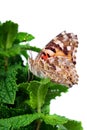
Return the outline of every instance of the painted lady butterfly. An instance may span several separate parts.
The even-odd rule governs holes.
[[[46,77],[50,78],[53,81],[57,83],[67,85],[65,86],[71,87],[73,85],[78,83],[78,77],[75,66],[76,62],[76,58],[75,53],[77,52],[78,42],[77,35],[75,35],[72,33],[66,33],[66,30],[58,35],[47,44],[41,51],[37,56],[35,60],[34,60],[31,58],[29,58],[29,68],[31,72],[35,75],[43,78]]]

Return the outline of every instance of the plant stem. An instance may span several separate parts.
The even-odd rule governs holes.
[[[36,130],[40,130],[41,120],[38,120]]]
[[[38,94],[37,99],[37,113],[40,114],[41,114],[41,104],[40,93],[41,89],[40,91],[41,87],[42,86],[39,86],[37,96]],[[37,123],[36,130],[40,130],[41,122],[42,122],[40,118],[38,121],[37,119]]]
[[[39,100],[39,96],[38,98],[38,103],[37,112],[40,113],[41,113],[41,105]],[[36,130],[40,130],[41,121],[40,118],[37,122]],[[38,95],[39,95],[39,94],[38,93]]]
[[[6,57],[4,58],[5,64],[4,63],[5,71],[7,71],[8,63],[8,58]]]
[[[39,130],[40,128],[41,122],[40,118],[37,122],[36,130]],[[38,101],[38,105],[37,112],[40,113],[41,113],[41,107]]]

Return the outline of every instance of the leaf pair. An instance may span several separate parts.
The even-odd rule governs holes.
[[[29,103],[30,105],[33,109],[38,108],[36,109],[40,112],[41,107],[45,104],[44,103],[48,104],[49,106],[51,99],[52,99],[59,95],[61,95],[62,92],[67,92],[68,88],[62,85],[59,85],[54,83],[49,80],[51,79],[43,79],[40,81],[36,81],[34,80],[29,83],[30,98]]]
[[[23,127],[23,130],[25,126],[28,126],[36,120],[41,119],[42,124],[40,128],[40,130],[45,130],[43,129],[50,130],[83,130],[83,128],[81,126],[81,122],[77,122],[77,121],[70,120],[64,117],[56,115],[45,115],[41,113],[36,113],[34,114],[29,114],[18,116],[13,117],[5,119],[0,119],[0,130],[4,130],[17,129],[22,129]],[[33,129],[34,128],[30,129],[33,130]]]

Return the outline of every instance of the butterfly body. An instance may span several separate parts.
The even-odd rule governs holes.
[[[63,84],[67,86],[71,86],[78,83],[78,76],[76,70],[75,63],[76,65],[76,58],[75,54],[77,50],[78,45],[78,41],[77,36],[72,33],[66,33],[65,31],[58,35],[47,44],[41,51],[37,56],[35,60],[34,60],[31,58],[29,58],[29,67],[31,72],[35,75],[39,77],[45,78],[47,77],[51,79],[53,81],[57,83]]]

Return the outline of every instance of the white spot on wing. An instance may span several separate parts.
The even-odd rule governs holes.
[[[58,40],[54,40],[54,43],[57,44],[63,49],[64,45],[61,41],[57,39]]]
[[[64,35],[63,36],[64,39],[63,40],[64,42],[68,40],[68,36],[66,34]]]
[[[70,51],[71,50],[71,46],[67,46],[67,50]]]

